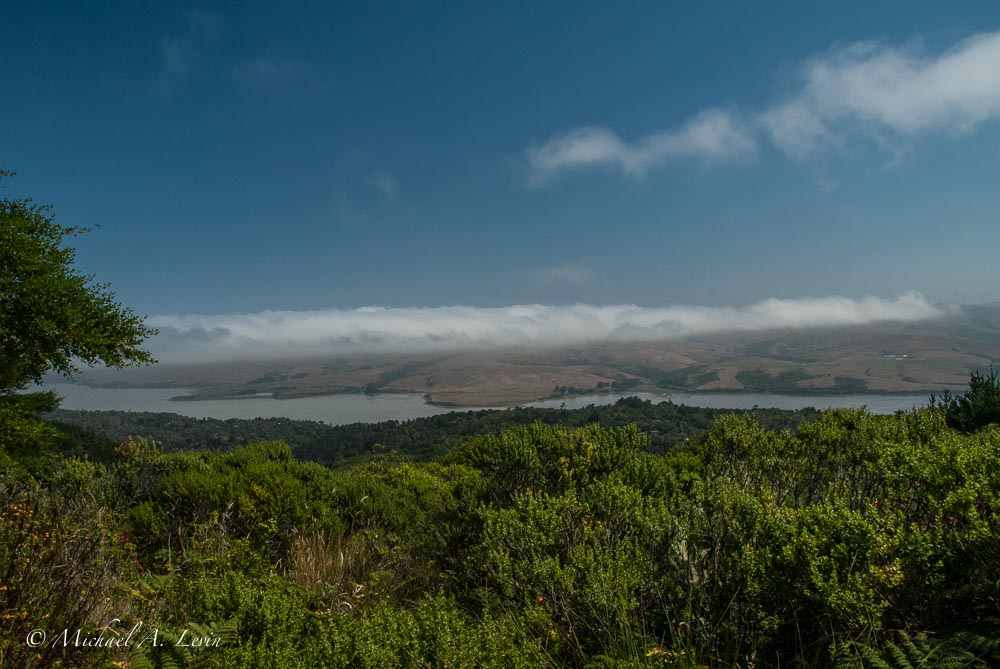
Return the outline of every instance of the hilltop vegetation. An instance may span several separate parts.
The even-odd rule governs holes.
[[[650,450],[660,453],[709,428],[717,417],[726,413],[752,413],[761,424],[773,429],[792,428],[818,413],[813,408],[794,411],[772,409],[755,409],[751,411],[727,411],[666,403],[655,404],[632,397],[619,400],[613,405],[571,409],[514,408],[502,411],[488,410],[448,413],[413,420],[333,426],[318,422],[279,418],[242,420],[197,419],[169,413],[58,410],[48,415],[57,424],[65,427],[74,426],[105,439],[104,452],[130,437],[140,437],[156,441],[164,451],[201,449],[224,450],[237,445],[270,440],[283,440],[289,444],[296,458],[335,467],[381,453],[396,452],[421,460],[443,455],[455,445],[475,435],[496,434],[505,429],[540,422],[545,424],[579,428],[593,423],[614,429],[633,424],[650,439]]]

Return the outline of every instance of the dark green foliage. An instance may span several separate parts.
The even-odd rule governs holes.
[[[143,340],[154,332],[143,326],[141,318],[116,302],[106,284],[93,284],[93,277],[81,274],[73,267],[75,250],[62,244],[64,237],[80,234],[84,229],[56,224],[49,207],[35,204],[29,199],[0,198],[0,392],[21,388],[28,382],[41,382],[42,375],[51,370],[70,377],[76,370],[76,360],[92,365],[98,362],[114,367],[152,362],[150,354],[140,348]],[[11,175],[0,171],[0,177]]]
[[[738,371],[735,378],[744,386],[740,392],[768,393],[801,395],[805,394],[826,395],[854,394],[871,392],[863,380],[840,376],[834,377],[834,385],[819,387],[799,384],[813,378],[800,369],[794,369],[773,373],[760,369]],[[657,375],[657,385],[662,388],[686,390],[691,391],[718,379],[718,370],[697,366]],[[720,392],[734,392],[731,390],[719,389]],[[700,392],[713,392],[710,390],[700,390]]]
[[[1000,657],[1000,639],[961,632],[940,639],[922,632],[912,636],[904,631],[900,631],[896,640],[886,639],[880,647],[858,642],[847,643],[840,651],[837,665],[837,669],[984,669],[995,666]]]
[[[1000,429],[990,426],[968,435],[949,428],[944,411],[933,408],[880,417],[859,409],[826,412],[791,429],[772,430],[759,422],[768,413],[719,416],[705,433],[692,434],[698,412],[629,400],[604,409],[562,412],[571,421],[615,422],[638,414],[647,428],[533,424],[463,436],[445,456],[423,463],[389,451],[351,469],[336,472],[297,460],[288,444],[270,441],[218,451],[165,452],[143,438],[123,441],[111,457],[96,439],[108,466],[60,456],[82,432],[65,432],[49,467],[27,468],[28,455],[17,455],[0,474],[9,509],[40,508],[42,522],[7,513],[0,517],[0,589],[5,615],[0,644],[18,666],[108,666],[114,661],[149,667],[748,667],[987,667],[1000,662]],[[39,612],[53,610],[58,626],[94,630],[104,616],[119,616],[125,629],[141,620],[173,641],[187,633],[219,640],[219,647],[79,650],[36,657],[21,643],[28,629],[47,626]],[[659,433],[679,429],[693,435],[662,454],[650,446],[653,420]],[[384,435],[428,434],[441,423],[372,426]],[[474,431],[503,413],[465,415],[453,425]]]
[[[43,447],[51,433],[39,419],[40,414],[51,411],[58,405],[52,393],[16,394],[32,383],[41,383],[44,374],[51,371],[70,377],[78,370],[79,364],[121,367],[152,362],[152,356],[140,347],[145,338],[156,332],[143,326],[143,319],[118,303],[106,284],[94,284],[93,277],[79,273],[74,266],[75,249],[64,245],[64,238],[87,232],[83,228],[63,226],[55,223],[50,207],[36,204],[28,198],[14,199],[3,197],[0,201],[0,450],[31,450]],[[0,170],[0,180],[13,174]]]
[[[987,425],[1000,423],[1000,376],[1000,371],[991,366],[987,371],[976,370],[972,372],[968,390],[958,395],[952,395],[946,390],[942,395],[939,403],[945,410],[949,426],[967,433],[976,431]],[[939,404],[933,395],[931,401],[932,405]]]
[[[735,378],[748,390],[754,392],[787,393],[800,393],[805,389],[799,385],[799,382],[807,380],[809,376],[800,370],[783,371],[773,375],[765,371],[758,369],[756,370],[744,370],[737,373]]]
[[[117,480],[120,499],[127,505],[133,533],[147,555],[169,561],[171,551],[205,540],[205,532],[240,541],[262,558],[276,563],[286,555],[291,528],[306,531],[341,530],[341,521],[330,506],[334,483],[331,471],[314,464],[294,461],[288,446],[280,442],[267,442],[236,448],[226,453],[193,452],[161,456],[155,446],[140,440],[123,443]]]
[[[870,392],[869,388],[864,380],[843,376],[834,376],[834,386],[828,389],[822,388],[815,388],[816,392],[821,392],[825,390],[829,393],[838,394],[858,394]]]
[[[50,480],[45,486],[32,481],[18,482],[5,477],[0,482],[0,655],[9,666],[28,667],[50,667],[61,658],[70,666],[93,666],[108,662],[108,653],[102,649],[81,649],[46,646],[35,649],[25,646],[26,635],[33,629],[82,631],[84,636],[97,634],[96,628],[126,611],[115,606],[113,602],[120,601],[135,573],[130,548],[122,543],[117,516],[107,505],[106,474],[102,467],[77,460],[65,460],[52,470]]]
[[[75,425],[118,442],[135,435],[154,440],[166,450],[224,450],[236,445],[261,441],[281,440],[290,444],[296,457],[334,467],[346,460],[395,450],[422,461],[443,455],[469,437],[487,434],[494,435],[513,427],[530,425],[535,422],[572,427],[581,427],[595,423],[612,429],[634,424],[649,437],[650,450],[661,453],[708,429],[717,417],[730,411],[686,406],[665,402],[656,404],[633,397],[621,399],[613,405],[593,406],[573,410],[530,408],[454,412],[406,421],[392,421],[332,426],[312,421],[300,421],[281,418],[242,420],[197,419],[166,413],[111,411],[56,411],[51,416],[60,423]],[[814,409],[793,410],[757,409],[738,413],[752,413],[763,425],[772,429],[792,428],[818,414]]]
[[[50,425],[40,419],[40,415],[53,411],[58,405],[58,400],[53,392],[22,393],[6,392],[0,389],[0,451],[5,450],[20,453],[41,451],[50,441],[55,432]]]
[[[219,623],[208,624],[190,623],[178,633],[168,630],[157,636],[158,646],[154,647],[152,642],[135,646],[130,654],[130,669],[196,669],[217,666],[219,658],[217,648],[234,645],[239,640],[236,620],[230,620]]]

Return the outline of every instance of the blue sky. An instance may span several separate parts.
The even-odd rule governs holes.
[[[112,284],[120,299],[142,314],[207,314],[385,307],[611,304],[737,306],[778,298],[877,296],[892,299],[914,289],[932,302],[967,303],[1000,300],[1000,3],[779,3],[319,3],[281,10],[273,3],[4,3],[0,25],[0,167],[18,172],[5,191],[52,204],[61,223],[101,227],[77,241],[79,267]]]

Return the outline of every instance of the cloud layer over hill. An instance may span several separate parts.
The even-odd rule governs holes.
[[[908,292],[893,300],[871,297],[856,299],[837,297],[793,299],[769,299],[744,307],[677,306],[654,308],[631,305],[598,306],[583,304],[565,306],[521,305],[497,308],[462,306],[423,308],[367,307],[345,310],[275,311],[241,314],[197,315],[160,315],[147,320],[161,332],[150,344],[162,362],[200,362],[259,358],[366,353],[457,351],[505,347],[577,345],[603,341],[651,341],[732,331],[859,325],[887,321],[912,322],[941,316],[944,312],[916,292]]]

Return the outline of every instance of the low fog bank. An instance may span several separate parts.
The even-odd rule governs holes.
[[[199,363],[231,360],[382,353],[420,353],[519,347],[557,347],[609,341],[620,342],[660,341],[714,333],[861,325],[883,322],[913,322],[940,317],[946,312],[915,292],[908,292],[894,299],[833,297],[792,299],[769,299],[744,307],[675,306],[655,308],[626,305],[599,306],[583,304],[565,306],[523,305],[495,308],[460,306],[424,308],[368,307],[346,310],[272,311],[244,314],[193,315],[161,315],[148,318],[148,324],[161,331],[149,344],[154,353],[163,363]]]

